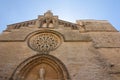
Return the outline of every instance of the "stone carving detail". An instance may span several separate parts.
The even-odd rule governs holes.
[[[60,45],[61,41],[59,37],[59,36],[56,35],[52,33],[39,33],[41,34],[37,34],[31,37],[29,40],[28,44],[30,47],[31,48],[36,51],[44,53],[51,51],[55,49]]]
[[[71,29],[78,30],[78,25],[73,23],[61,20],[58,21],[59,25],[63,25],[65,27],[71,27]]]
[[[42,68],[40,68],[39,75],[40,78],[37,80],[45,80],[45,70],[42,66]]]
[[[70,76],[69,75],[68,71],[65,65],[57,58],[53,56],[48,54],[49,55],[43,54],[38,54],[36,55],[35,55],[29,58],[24,61],[16,68],[11,77],[9,80],[71,80]],[[3,80],[2,78],[1,80]]]
[[[49,10],[43,15],[45,16],[39,16],[38,19],[37,23],[38,22],[37,24],[39,24],[38,27],[41,28],[53,28],[57,25],[58,17],[57,16],[53,16],[53,13]]]
[[[34,20],[32,20],[19,23],[15,24],[8,25],[7,29],[4,31],[8,31],[12,29],[18,29],[22,27],[28,27],[30,25],[35,25],[36,21],[36,19]]]

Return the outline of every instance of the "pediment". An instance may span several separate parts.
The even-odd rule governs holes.
[[[22,28],[31,28],[42,29],[40,28],[47,29],[60,29],[67,30],[65,29],[69,30],[67,29],[72,30],[79,30],[81,32],[117,32],[117,31],[108,21],[104,20],[92,20],[94,19],[88,20],[77,20],[76,23],[74,23],[67,21],[59,19],[59,17],[55,15],[52,15],[54,14],[50,11],[46,11],[48,12],[44,13],[44,15],[39,15],[37,19],[29,20],[30,21],[25,21],[13,24],[8,25],[6,30],[4,31],[10,31]]]
[[[64,41],[73,41],[71,42],[80,41],[93,41],[95,47],[120,47],[119,44],[120,39],[116,37],[120,36],[119,35],[118,32],[108,21],[104,20],[77,20],[77,22],[75,23],[71,23],[73,22],[66,21],[59,19],[59,17],[55,15],[50,11],[48,11],[43,15],[39,15],[37,19],[29,20],[30,21],[25,21],[18,23],[8,25],[7,29],[1,34],[0,35],[0,41],[25,41],[27,36],[31,33],[38,31],[51,30],[59,33],[63,35],[64,39]],[[110,35],[110,37],[112,38],[108,39]],[[113,42],[115,42],[114,44],[113,46]],[[93,32],[95,33],[90,33]]]
[[[47,28],[54,29],[55,28],[56,29],[61,27],[65,27],[71,29],[76,29],[74,30],[78,29],[77,24],[66,21],[59,19],[58,20],[58,16],[53,16],[53,13],[50,11],[46,11],[48,12],[44,13],[44,15],[40,15],[39,14],[38,19],[35,19],[27,21],[22,22],[9,25],[8,26],[6,30],[4,31],[11,31],[13,29],[18,29],[27,27],[28,28],[32,28],[30,27],[35,28]]]

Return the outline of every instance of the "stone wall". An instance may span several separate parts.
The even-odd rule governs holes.
[[[71,80],[95,80],[93,79],[98,80],[104,79],[107,80],[112,80],[112,78],[110,74],[108,74],[108,70],[110,70],[105,68],[108,68],[108,61],[106,61],[106,58],[109,56],[106,56],[107,52],[105,55],[104,53],[105,51],[101,50],[101,54],[100,53],[98,49],[98,52],[95,47],[94,49],[92,42],[62,42],[61,46],[54,51],[52,51],[48,54],[55,56],[56,57],[64,63],[67,68],[71,78]],[[20,63],[21,63],[28,58],[34,55],[39,54],[29,48],[26,43],[27,42],[1,42],[0,45],[0,53],[3,53],[0,56],[0,61],[1,61],[0,65],[1,71],[0,69],[1,80],[8,80],[11,76],[13,72]],[[100,55],[104,54],[104,55],[104,57],[102,56]],[[112,58],[108,59],[110,60],[114,59]],[[111,52],[113,51],[114,53],[114,48]],[[105,50],[107,51],[109,50]],[[115,59],[114,61],[116,61]]]
[[[36,56],[40,56],[40,54],[51,55],[55,57],[56,58],[55,60],[57,60],[63,63],[67,69],[70,77],[70,80],[119,80],[120,78],[120,61],[119,63],[120,57],[120,33],[107,21],[101,20],[78,20],[77,23],[73,23],[65,21],[58,19],[58,16],[53,16],[53,15],[50,11],[41,16],[40,16],[36,19],[28,21],[15,24],[8,25],[8,27],[4,32],[0,34],[0,80],[15,80],[11,78],[14,76],[14,73],[20,74],[16,72],[15,71],[20,68],[19,67],[21,63],[25,63],[24,65],[29,65],[24,61],[26,61],[32,57]],[[46,49],[42,53],[40,47],[40,46],[44,48],[45,47]],[[43,35],[47,33],[48,35],[48,36],[44,36],[41,39],[41,32]],[[29,43],[29,42],[32,36],[32,42],[34,43]],[[61,71],[61,74],[65,75],[64,72],[66,71]],[[52,34],[53,37],[49,37],[49,34],[49,33]],[[41,46],[41,42],[45,44],[46,45]],[[54,47],[52,49],[47,47],[49,47],[50,46]],[[69,78],[67,78],[63,80],[67,80]],[[36,48],[36,45],[33,44],[38,44]],[[50,25],[48,26],[43,26],[45,25]],[[48,41],[52,42],[50,43],[50,45]],[[56,44],[59,42],[59,45]],[[35,47],[34,49],[31,47]],[[54,36],[55,39],[53,39]],[[35,49],[38,48],[38,50]],[[33,42],[36,41],[35,43]],[[51,43],[54,42],[56,43]]]

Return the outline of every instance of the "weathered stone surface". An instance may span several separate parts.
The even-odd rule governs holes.
[[[21,29],[17,29],[16,31],[16,29],[10,32],[3,32],[0,36],[0,41],[24,41],[26,39],[28,35],[36,31],[44,31],[44,29],[40,29],[36,28],[32,29],[33,28],[23,28]],[[64,37],[64,41],[90,41],[91,40],[89,36],[89,35],[81,33],[81,35],[78,30],[72,30],[74,31],[68,30],[54,29],[47,29],[48,31],[51,30],[59,32],[61,35],[65,35],[62,37]]]
[[[98,33],[100,32],[96,33],[90,33],[89,35],[91,36],[93,43],[96,48],[119,48],[120,46],[120,39],[119,36],[120,38],[120,33],[118,32],[107,32],[109,33],[104,32]]]
[[[78,20],[77,23],[82,26],[84,27],[85,31],[90,32],[116,32],[117,31],[108,21],[104,20]]]
[[[120,34],[111,24],[106,21],[92,20],[83,20],[77,21],[77,25],[76,23],[72,23],[58,19],[58,16],[54,16],[50,11],[49,11],[42,16],[39,16],[38,19],[28,21],[14,24],[10,25],[8,25],[8,27],[4,32],[0,34],[0,80],[38,80],[41,78],[39,72],[41,68],[45,68],[45,74],[42,79],[49,80],[120,80]],[[51,35],[44,37],[45,34],[52,34],[57,37],[54,38],[53,39]],[[42,39],[39,35],[43,34]],[[60,44],[56,47],[56,46],[57,44]],[[32,45],[32,48],[29,46]],[[50,46],[52,46],[52,50],[51,48]],[[34,48],[35,50],[31,49]],[[47,25],[49,26],[44,26]]]

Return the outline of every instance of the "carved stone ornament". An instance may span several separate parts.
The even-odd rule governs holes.
[[[57,58],[53,56],[48,54],[49,55],[43,54],[38,54],[36,55],[35,55],[29,58],[24,61],[19,65],[17,67],[11,76],[10,80],[71,80],[70,76],[66,67],[62,61]]]
[[[34,35],[31,37],[30,38],[28,42],[29,47],[38,52],[43,53],[48,53],[49,51],[53,51],[54,50],[61,44],[61,40],[60,40],[59,36],[55,35],[57,34],[46,32],[48,33],[44,32],[43,33],[39,33]]]

